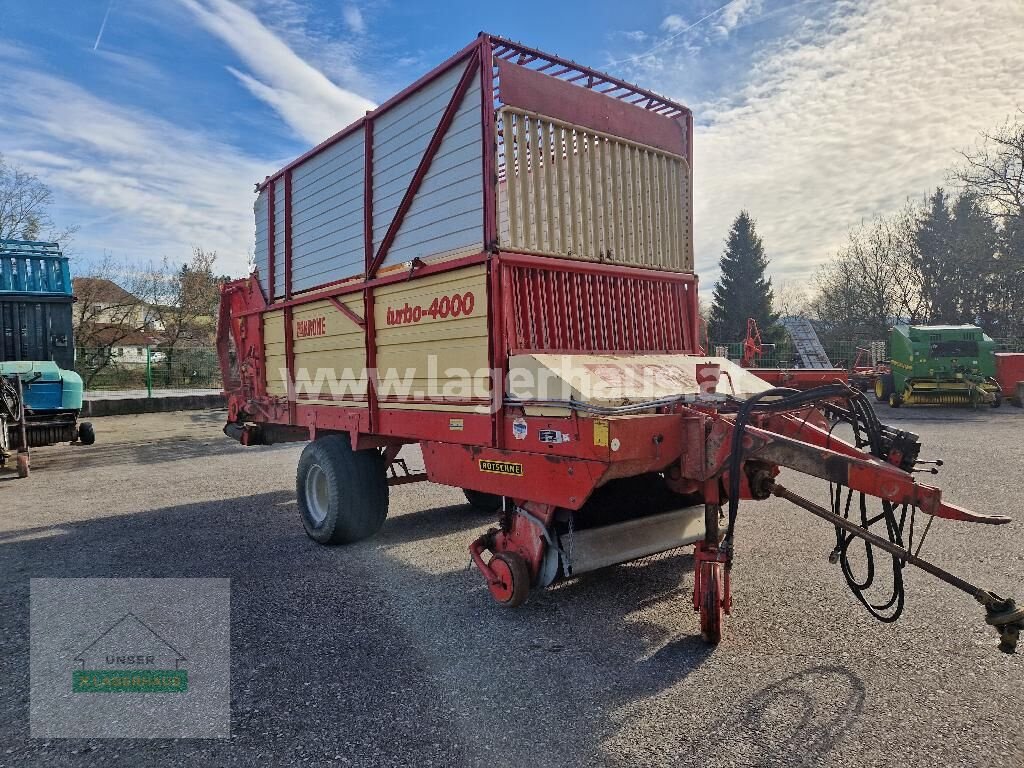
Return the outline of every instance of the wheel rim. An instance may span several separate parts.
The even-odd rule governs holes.
[[[706,642],[717,644],[721,639],[724,610],[721,565],[713,562],[703,563],[702,569],[701,582],[702,595],[700,611],[701,633]]]
[[[884,385],[881,379],[876,379],[875,384],[875,392],[876,396],[880,399],[884,396]]]
[[[490,564],[490,567],[499,580],[499,583],[489,583],[489,590],[496,601],[503,603],[508,602],[512,597],[514,590],[513,575],[509,566],[502,558],[495,557]]]
[[[308,470],[305,481],[305,487],[306,505],[309,516],[315,527],[319,527],[326,521],[329,505],[329,491],[327,474],[320,465],[314,464]]]

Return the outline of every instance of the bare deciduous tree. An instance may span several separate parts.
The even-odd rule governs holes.
[[[980,140],[973,150],[962,152],[963,162],[954,172],[955,178],[965,187],[973,192],[991,215],[1001,218],[1013,218],[1024,221],[1024,110],[1021,110],[1018,120],[1009,120],[995,131],[982,133]]]
[[[899,318],[909,318],[913,323],[921,319],[925,304],[920,290],[921,278],[917,267],[916,246],[917,213],[909,205],[892,217],[879,218],[850,232],[848,244],[840,249],[835,258],[820,269],[815,277],[816,294],[809,304],[809,313],[823,324],[827,333],[834,338],[852,339],[865,336],[875,339],[885,338],[892,323]]]
[[[153,319],[142,296],[148,285],[148,275],[139,273],[126,265],[118,265],[110,254],[105,254],[102,260],[73,281],[76,299],[73,310],[77,355],[76,366],[83,375],[86,387],[104,370],[113,364],[115,359],[112,350],[126,340],[150,329]]]
[[[38,240],[43,237],[50,241],[66,244],[77,228],[71,228],[58,232],[54,230],[54,224],[49,214],[49,209],[53,203],[53,196],[49,187],[34,175],[15,166],[7,164],[0,154],[0,239]]]
[[[161,268],[150,272],[148,279],[149,286],[146,297],[162,330],[164,349],[173,350],[181,341],[190,340],[205,344],[212,344],[221,285],[228,279],[216,275],[213,269],[216,259],[216,252],[195,247],[189,262],[176,269],[165,260]]]

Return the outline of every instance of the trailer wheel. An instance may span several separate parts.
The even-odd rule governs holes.
[[[354,451],[347,438],[332,434],[309,443],[303,451],[297,467],[296,487],[299,508],[306,533],[318,543],[331,545],[353,543],[372,536],[384,523],[388,510],[388,487],[383,457],[376,449]]]
[[[469,504],[477,511],[489,513],[497,513],[502,509],[503,503],[503,497],[494,494],[468,489],[463,489],[463,492]]]
[[[517,554],[509,552],[498,552],[494,556],[488,565],[498,578],[500,582],[488,584],[492,596],[499,604],[510,608],[520,606],[526,599],[530,589],[530,574],[525,560]]]
[[[83,445],[89,446],[95,443],[96,437],[94,428],[91,422],[83,422],[78,425],[78,441]]]
[[[889,397],[889,406],[893,408],[897,408],[901,406],[903,402],[903,399],[898,393],[892,392]]]
[[[1003,398],[1002,394],[998,392],[994,394],[994,398],[991,404],[991,408],[998,408],[1001,406]]]
[[[888,403],[892,394],[895,390],[894,376],[890,373],[879,376],[875,381],[875,393],[876,401],[880,403]]]
[[[721,641],[724,612],[723,567],[722,563],[706,561],[701,564],[702,570],[700,578],[701,589],[700,616],[701,635],[705,642],[716,646]]]

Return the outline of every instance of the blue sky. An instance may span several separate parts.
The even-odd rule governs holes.
[[[1013,0],[737,0],[688,0],[483,3],[464,0],[442,3],[372,0],[0,0],[0,154],[43,178],[56,192],[58,225],[79,225],[73,246],[76,259],[87,261],[107,252],[130,262],[187,258],[192,244],[217,250],[223,271],[243,274],[252,242],[252,184],[381,101],[486,30],[602,68],[688,103],[697,116],[695,187],[697,265],[708,289],[729,223],[742,206],[759,221],[777,284],[798,283],[840,245],[850,227],[920,196],[936,184],[980,130],[998,125],[1024,103],[1024,2]]]

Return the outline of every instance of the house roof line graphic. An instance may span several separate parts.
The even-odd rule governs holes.
[[[88,652],[114,630],[125,622],[131,620],[140,625],[175,655],[175,668],[178,668],[180,661],[186,661],[187,657],[154,630],[144,621],[133,613],[129,611],[77,654],[74,660],[80,662],[84,670],[86,664],[85,657]]]

